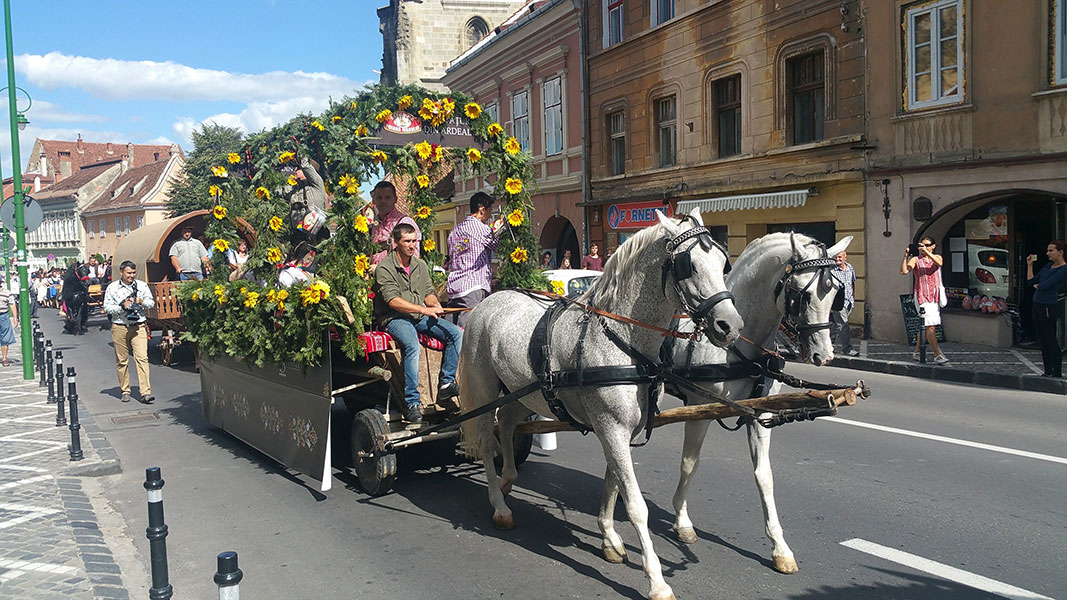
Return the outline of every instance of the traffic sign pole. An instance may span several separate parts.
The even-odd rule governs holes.
[[[22,320],[20,328],[21,352],[24,380],[33,380],[35,375],[32,351],[31,329],[28,324],[30,315],[28,289],[28,259],[26,251],[26,236],[24,218],[23,194],[20,164],[21,160],[19,146],[16,90],[10,4],[10,0],[4,0],[8,90],[8,98],[10,125],[15,211],[15,224],[17,248],[16,256],[19,278],[19,316]]]

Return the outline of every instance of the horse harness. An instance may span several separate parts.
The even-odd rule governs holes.
[[[837,289],[831,309],[836,312],[843,309],[846,297],[842,283],[832,273],[832,269],[837,268],[835,260],[831,257],[826,256],[825,246],[822,257],[787,263],[783,274],[775,286],[774,296],[776,303],[784,291],[784,305],[786,318],[795,320],[806,310],[812,299],[812,286],[821,279],[828,287]],[[797,328],[801,333],[829,329],[833,326],[829,321],[822,323],[798,323]],[[815,276],[811,277],[802,289],[788,283],[797,273],[816,272]]]

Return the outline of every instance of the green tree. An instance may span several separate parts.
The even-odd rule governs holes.
[[[212,123],[201,125],[200,131],[193,131],[192,138],[194,148],[187,156],[184,166],[184,174],[174,183],[172,195],[167,204],[169,216],[174,217],[196,210],[212,208],[213,202],[209,190],[212,166],[221,165],[229,165],[227,158],[228,154],[244,148],[244,137],[240,130]]]

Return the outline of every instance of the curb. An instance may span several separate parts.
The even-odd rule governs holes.
[[[1067,395],[1067,380],[1025,375],[1009,375],[985,372],[979,372],[950,367],[918,364],[896,361],[884,361],[852,357],[835,357],[828,365],[862,371],[900,375],[930,380],[979,385],[991,387]]]

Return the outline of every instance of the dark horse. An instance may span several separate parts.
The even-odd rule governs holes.
[[[63,279],[62,300],[66,305],[67,318],[64,327],[64,333],[79,335],[87,332],[88,306],[88,286],[89,270],[87,266],[81,263],[75,263],[69,267]]]

